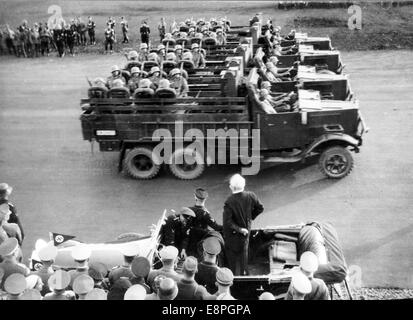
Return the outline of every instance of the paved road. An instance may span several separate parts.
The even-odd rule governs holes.
[[[164,208],[176,208],[193,203],[192,190],[198,186],[206,187],[210,194],[209,208],[218,221],[222,221],[222,205],[229,192],[226,179],[238,169],[233,167],[210,168],[200,180],[188,182],[177,181],[165,171],[158,179],[144,182],[133,180],[116,172],[117,154],[92,152],[90,145],[81,139],[79,99],[86,94],[87,83],[84,75],[95,76],[108,74],[111,64],[123,62],[121,56],[84,56],[60,60],[54,57],[31,60],[4,58],[0,61],[0,180],[9,182],[15,189],[13,197],[26,227],[27,237],[23,249],[27,257],[37,238],[47,238],[49,230],[74,235],[81,240],[92,242],[110,240],[122,233],[132,231],[146,233],[148,226],[156,220]],[[267,168],[257,176],[248,178],[248,187],[259,195],[265,205],[265,213],[256,220],[255,226],[305,222],[309,220],[331,221],[337,227],[349,265],[361,266],[363,284],[370,286],[413,287],[413,249],[413,185],[412,134],[413,112],[411,107],[413,87],[413,53],[406,51],[393,52],[367,52],[343,53],[343,59],[351,76],[351,84],[361,102],[362,111],[371,129],[361,153],[355,157],[356,165],[351,175],[340,181],[331,181],[323,178],[316,165],[291,165]]]

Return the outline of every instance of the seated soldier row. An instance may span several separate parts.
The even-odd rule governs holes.
[[[130,98],[131,94],[136,98],[150,98],[154,97],[159,98],[180,98],[187,97],[189,90],[187,80],[183,77],[180,69],[175,68],[170,71],[168,76],[164,72],[161,76],[161,71],[158,67],[154,66],[148,74],[137,67],[133,67],[131,71],[131,76],[128,82],[122,75],[120,68],[117,66],[112,66],[112,75],[108,78],[106,82],[101,78],[96,78],[92,83],[92,88],[89,89],[89,97],[102,98],[108,97],[111,98]],[[95,91],[99,94],[94,95]]]
[[[161,67],[166,61],[170,69],[172,63],[176,66],[182,61],[188,61],[192,62],[194,68],[205,68],[205,57],[206,53],[204,49],[201,49],[198,43],[192,43],[190,51],[189,49],[185,49],[179,44],[174,46],[173,52],[163,44],[161,44],[157,47],[156,52],[149,52],[147,43],[140,44],[140,52],[134,51],[130,51],[127,56],[127,63],[124,69],[129,71],[134,66],[140,67],[143,69],[149,69],[154,66]]]
[[[209,30],[207,26],[202,26],[197,33],[197,31],[194,27],[190,27],[187,32],[182,32],[177,29],[172,30],[172,33],[167,33],[162,41],[164,45],[186,44],[190,44],[203,42],[207,45],[225,45],[227,41],[226,40],[226,35],[222,28],[218,28],[214,31]]]

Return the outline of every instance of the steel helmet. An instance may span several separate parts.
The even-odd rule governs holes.
[[[194,43],[191,45],[191,49],[199,48],[199,44],[198,43]]]
[[[192,60],[193,58],[193,56],[191,52],[185,52],[182,57],[183,60]]]
[[[131,70],[131,75],[135,74],[136,73],[140,73],[140,71],[139,67],[133,67]]]
[[[170,88],[170,84],[169,80],[165,79],[161,79],[159,82],[158,90],[159,89],[168,89]]]
[[[151,84],[151,81],[148,79],[144,79],[140,80],[139,84],[139,88],[149,88]]]
[[[221,28],[217,28],[216,31],[217,34],[222,33],[223,33],[223,29]]]
[[[160,72],[160,68],[156,66],[155,66],[151,68],[150,73],[150,74],[154,74],[156,72]]]
[[[148,47],[147,43],[141,43],[140,45],[140,49],[147,49]]]
[[[172,38],[172,34],[170,33],[166,33],[165,36],[165,38]]]
[[[169,52],[166,56],[166,60],[174,60],[176,59],[176,55],[172,52]]]
[[[131,59],[138,58],[138,54],[137,51],[133,50],[129,52],[128,55],[128,59]]]
[[[159,46],[158,44],[157,51],[159,51],[166,48],[165,47],[163,44],[160,44]]]
[[[182,50],[182,48],[183,50],[182,45],[176,45],[174,49],[175,51],[180,50]]]
[[[148,56],[149,57],[147,57],[149,61],[157,61],[158,56],[157,55],[155,52],[151,52]]]
[[[179,68],[175,68],[170,71],[170,76],[172,77],[179,74],[180,76],[181,72]]]
[[[111,68],[111,72],[114,73],[112,72],[119,71],[120,73],[120,68],[116,65],[113,65]]]

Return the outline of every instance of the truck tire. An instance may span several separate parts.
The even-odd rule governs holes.
[[[161,165],[154,162],[153,158],[152,150],[146,147],[136,147],[128,152],[125,158],[125,168],[127,173],[132,177],[136,179],[148,180],[154,178],[160,172]]]
[[[173,175],[180,179],[185,180],[192,180],[197,178],[202,175],[205,169],[205,162],[201,154],[193,150],[188,148],[178,149],[173,152],[171,162],[170,160],[169,168]],[[192,164],[186,163],[184,155],[191,157],[195,162]],[[181,164],[176,164],[177,160],[181,160]]]
[[[319,167],[322,173],[329,178],[335,179],[339,179],[344,177],[350,173],[353,167],[354,163],[353,158],[349,150],[343,147],[339,146],[336,146],[325,149],[320,157],[319,162]]]

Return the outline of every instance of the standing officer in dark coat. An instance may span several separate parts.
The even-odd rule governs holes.
[[[189,235],[192,222],[191,220],[195,217],[195,213],[189,208],[183,207],[179,214],[173,214],[168,216],[162,229],[162,236],[161,243],[166,246],[173,246],[177,248],[180,253],[180,258],[186,258],[187,255],[186,252],[188,245]]]
[[[9,219],[7,222],[9,223],[13,223],[17,224],[20,229],[21,237],[21,241],[20,245],[21,245],[24,239],[24,233],[23,228],[16,210],[15,206],[9,201],[9,197],[13,190],[13,188],[6,183],[0,183],[0,205],[3,204],[8,204],[9,208],[11,212]]]
[[[189,237],[188,250],[187,254],[199,257],[199,252],[198,247],[201,241],[208,233],[208,227],[219,232],[223,230],[222,225],[219,225],[211,216],[209,212],[205,206],[206,199],[208,198],[208,194],[206,190],[202,188],[197,188],[194,193],[195,201],[195,205],[189,208],[195,213],[195,217],[192,221]]]
[[[244,191],[245,185],[245,180],[240,174],[236,174],[230,178],[230,188],[233,194],[225,201],[223,216],[223,229],[225,244],[225,252],[229,267],[235,275],[241,275],[248,274],[248,256],[249,238],[251,226],[251,221],[255,219],[259,214],[263,212],[264,208],[256,195],[252,192]]]
[[[140,28],[141,40],[142,43],[145,43],[149,45],[150,28],[149,27],[146,22],[147,21],[143,21],[143,23]]]
[[[198,265],[198,271],[195,276],[195,279],[197,283],[206,287],[207,291],[211,294],[216,291],[216,274],[219,268],[217,265],[217,257],[221,251],[221,245],[219,241],[216,237],[209,237],[203,241],[203,259]]]

